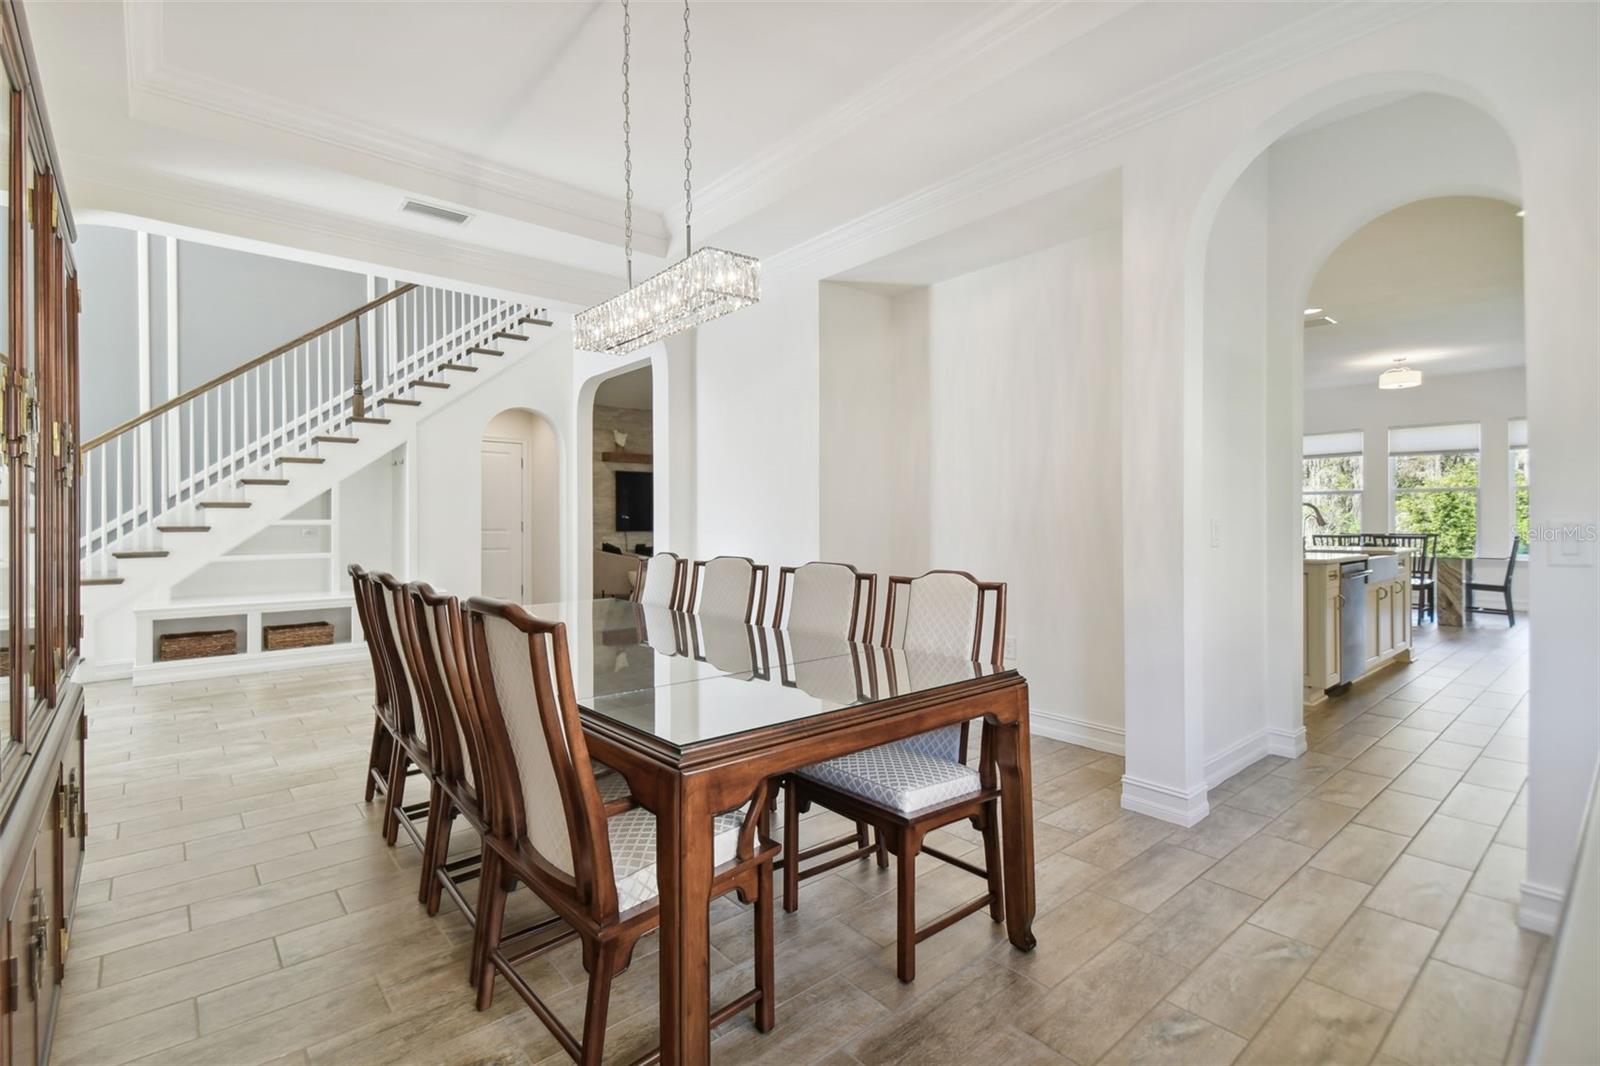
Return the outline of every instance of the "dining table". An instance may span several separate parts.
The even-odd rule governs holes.
[[[565,624],[575,693],[590,756],[625,776],[636,801],[657,817],[661,1061],[670,1065],[707,1063],[712,1028],[734,1012],[710,1003],[709,916],[713,878],[713,818],[750,802],[761,783],[817,762],[958,723],[981,720],[980,774],[985,786],[1000,788],[1005,923],[1008,940],[1018,951],[1033,951],[1035,901],[1028,689],[1026,681],[1011,664],[995,665],[909,648],[887,648],[860,640],[689,614],[661,606],[603,599],[526,605],[536,617]]]

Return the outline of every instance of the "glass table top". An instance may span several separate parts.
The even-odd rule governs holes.
[[[887,649],[827,635],[749,625],[736,621],[702,618],[663,608],[612,599],[531,605],[525,608],[539,619],[565,622],[576,698],[585,711],[681,748],[763,727],[1011,672],[1009,668],[913,650]]]

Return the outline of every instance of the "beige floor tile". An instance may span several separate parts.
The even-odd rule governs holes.
[[[1038,912],[1042,913],[1094,886],[1108,874],[1104,869],[1068,855],[1064,851],[1035,862],[1035,889]],[[801,899],[805,898],[806,888],[802,887]],[[884,891],[892,891],[892,885]]]
[[[193,1003],[185,1000],[168,1006],[142,1013],[99,1027],[60,1034],[53,1044],[50,1061],[58,1066],[114,1066],[164,1051],[197,1036]]]
[[[1476,869],[1495,834],[1494,827],[1436,813],[1412,840],[1406,850],[1409,854],[1469,870]]]
[[[188,931],[190,927],[187,907],[178,907],[161,912],[89,929],[74,937],[72,946],[74,959],[93,958]]]
[[[1440,801],[1386,789],[1361,811],[1354,820],[1358,823],[1386,831],[1409,836],[1416,833],[1439,806]]]
[[[1402,725],[1392,730],[1377,741],[1377,746],[1412,752],[1422,752],[1439,737],[1437,732],[1418,729]]]
[[[1388,785],[1389,779],[1378,775],[1364,774],[1351,770],[1345,770],[1331,778],[1316,793],[1317,799],[1358,809],[1364,807]]]
[[[1423,966],[1438,936],[1436,930],[1364,907],[1359,909],[1323,952],[1307,974],[1307,979],[1356,997],[1390,1011],[1397,1010]]]
[[[390,1013],[381,991],[374,981],[351,982],[316,999],[309,999],[176,1046],[139,1061],[147,1066],[253,1066],[333,1037]]]
[[[1175,830],[1172,825],[1144,815],[1128,812],[1113,822],[1091,833],[1063,850],[1065,854],[1107,870],[1114,870],[1163,840]]]
[[[1023,1030],[1077,1063],[1095,1062],[1119,1042],[1124,1035],[1183,978],[1184,968],[1173,962],[1118,941],[1035,1003],[1036,1017],[1018,1024]]]
[[[1258,835],[1249,839],[1205,873],[1204,878],[1264,900],[1274,892],[1315,853],[1312,849],[1279,838]]]
[[[1067,831],[1087,835],[1114,821],[1122,815],[1119,790],[1108,788],[1092,794],[1062,808],[1044,817],[1043,822]]]
[[[1527,768],[1525,764],[1486,757],[1482,757],[1475,761],[1463,778],[1465,782],[1496,789],[1515,791],[1521,788],[1527,777]]]
[[[1267,816],[1229,805],[1214,805],[1207,817],[1193,827],[1178,830],[1164,840],[1166,844],[1201,853],[1216,858],[1222,858],[1272,820]]]
[[[1300,800],[1261,830],[1265,834],[1282,838],[1314,849],[1320,847],[1337,834],[1356,813],[1354,809],[1337,802],[1328,802],[1318,794]]]
[[[1157,1004],[1100,1062],[1098,1066],[1228,1066],[1246,1046],[1243,1039],[1168,1002]]]
[[[1497,826],[1502,822],[1515,799],[1516,792],[1501,790],[1463,782],[1456,787],[1440,807],[1440,813],[1470,821]]]
[[[1413,753],[1391,748],[1373,747],[1349,763],[1348,768],[1354,771],[1389,778],[1397,776],[1413,763],[1416,757]]]
[[[1519,989],[1438,961],[1428,962],[1382,1044],[1381,1052],[1413,1066],[1443,1066],[1501,1062],[1508,1047],[1522,997]]]
[[[177,1003],[188,1001],[206,993],[280,968],[276,951],[270,940],[262,940],[232,950],[103,988],[95,988],[64,996],[59,1022],[63,1032],[105,1025]],[[81,967],[75,955],[69,973]]]
[[[1171,959],[1188,969],[1199,964],[1260,906],[1260,900],[1248,894],[1231,889],[1202,878],[1191,883],[1124,935],[1123,939],[1143,950]]]
[[[1310,750],[1272,770],[1271,776],[1303,784],[1318,786],[1347,765],[1347,758],[1317,750]]]
[[[1295,987],[1276,1013],[1240,1056],[1238,1063],[1253,1066],[1281,1066],[1288,1063],[1366,1063],[1375,1052],[1392,1017],[1389,1012],[1339,992],[1305,980]]]
[[[1468,892],[1515,904],[1520,901],[1520,887],[1526,873],[1527,857],[1524,849],[1497,843],[1491,845],[1477,869],[1468,887]]]
[[[1481,753],[1483,757],[1505,760],[1527,764],[1527,738],[1510,735],[1502,731],[1484,747]]]
[[[1446,741],[1437,741],[1417,756],[1417,763],[1424,765],[1431,765],[1464,771],[1479,757],[1480,752],[1478,748]]]
[[[1304,867],[1286,882],[1249,920],[1253,924],[1313,946],[1324,946],[1333,938],[1370,890],[1369,885],[1325,871]]]
[[[1525,986],[1545,937],[1522,929],[1517,924],[1515,903],[1468,893],[1464,895],[1434,950],[1434,958],[1506,983]]]
[[[1357,824],[1345,825],[1309,862],[1308,866],[1369,884],[1376,884],[1407,845],[1407,837]]]
[[[861,1062],[929,1061],[938,1056],[954,1061],[967,1061],[996,1019],[1025,1019],[1035,1015],[1046,992],[1027,978],[1003,966],[982,961],[907,1008],[879,1021],[846,1049]]]
[[[1437,732],[1441,732],[1450,726],[1456,719],[1458,712],[1448,712],[1434,708],[1444,697],[1435,697],[1404,720],[1403,725],[1407,727]]]
[[[1309,967],[1317,953],[1315,948],[1246,923],[1233,934],[1168,996],[1173,1003],[1243,1037],[1253,1037]]]
[[[1439,800],[1444,799],[1462,778],[1462,772],[1444,767],[1415,764],[1397,777],[1390,786],[1397,791]]]
[[[1048,944],[1050,949],[1024,953],[1013,951],[1007,943],[996,948],[997,956],[1013,968],[1046,987],[1053,987],[1085,965],[1113,942],[1146,919],[1145,913],[1092,892],[1082,893],[1034,921],[1034,935],[1041,945]]]
[[[1269,775],[1243,789],[1227,801],[1229,805],[1256,813],[1275,817],[1311,791],[1314,784]]]
[[[1216,859],[1162,842],[1142,853],[1096,885],[1095,891],[1108,898],[1147,913],[1154,910],[1211,866]]]
[[[335,895],[327,894],[252,915],[247,918],[222,925],[180,934],[107,955],[102,962],[102,984],[107,986],[229,950],[292,929],[314,924],[343,912]]]
[[[1409,855],[1401,855],[1365,902],[1368,907],[1436,929],[1444,927],[1466,887],[1470,876],[1467,872],[1455,867]]]
[[[1084,766],[1067,772],[1035,786],[1035,800],[1056,808],[1066,806],[1102,789],[1116,785],[1119,780],[1118,775]]]

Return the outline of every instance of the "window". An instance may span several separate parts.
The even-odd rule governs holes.
[[[1513,531],[1518,540],[1518,555],[1523,556],[1529,555],[1529,453],[1527,445],[1527,420],[1513,420],[1508,425],[1514,509]]]
[[[1306,528],[1312,533],[1356,533],[1361,531],[1362,454],[1363,440],[1360,430],[1346,433],[1330,433],[1305,436],[1303,444],[1303,501],[1315,507],[1327,525],[1318,527],[1309,509],[1303,517],[1309,524]]]
[[[1476,554],[1478,519],[1479,450],[1479,426],[1463,425],[1400,428],[1389,431],[1395,531],[1437,533],[1439,555],[1471,557]]]

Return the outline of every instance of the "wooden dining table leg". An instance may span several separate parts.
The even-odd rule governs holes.
[[[1026,685],[1013,689],[1012,705],[991,724],[1001,795],[1002,842],[1006,923],[1009,941],[1021,951],[1031,951],[1037,945],[1031,927],[1035,912],[1033,819],[1028,698]]]
[[[709,911],[713,878],[713,819],[703,779],[692,775],[678,779],[675,788],[667,789],[657,814],[658,888],[660,895],[660,1014],[661,1062],[667,1066],[703,1066],[709,1059],[710,982],[709,977]]]

